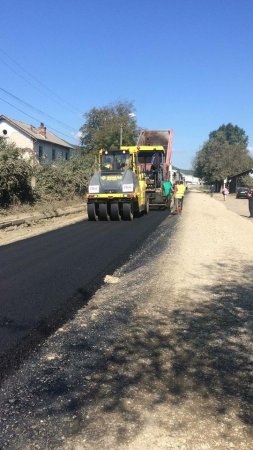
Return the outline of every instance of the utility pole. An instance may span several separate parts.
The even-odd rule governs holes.
[[[123,136],[123,123],[121,123],[120,126],[120,146],[122,146]],[[133,118],[137,116],[133,113],[128,113],[128,117]]]
[[[123,132],[123,125],[121,122],[120,127],[120,148],[122,146]]]

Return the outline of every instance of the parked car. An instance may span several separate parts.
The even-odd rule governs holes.
[[[247,196],[248,188],[246,187],[238,187],[236,190],[236,197],[237,199],[242,198],[247,198]]]

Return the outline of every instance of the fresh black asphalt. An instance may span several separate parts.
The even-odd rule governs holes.
[[[55,325],[69,318],[70,313],[87,302],[89,298],[101,284],[104,276],[112,273],[120,265],[126,261],[129,257],[158,226],[165,219],[169,228],[177,220],[166,211],[153,211],[148,215],[137,218],[132,222],[90,222],[86,220],[54,231],[1,247],[0,252],[0,352],[1,361],[0,368],[3,371],[17,359],[17,348],[28,349],[31,343],[48,335]]]

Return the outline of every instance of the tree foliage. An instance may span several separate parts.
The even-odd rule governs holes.
[[[87,152],[91,152],[95,154],[102,148],[110,149],[119,147],[120,143],[120,131],[122,126],[122,145],[135,145],[138,134],[138,129],[136,121],[133,115],[134,108],[132,102],[119,102],[110,106],[106,106],[99,108],[92,108],[89,112],[84,115],[85,119],[84,125],[80,128],[81,136],[80,141],[82,146]]]
[[[252,176],[248,175],[243,175],[245,176],[242,176],[238,178],[238,182],[237,182],[239,186],[241,186],[252,187],[253,185],[253,180]]]
[[[204,143],[203,147],[197,152],[194,162],[194,167],[195,175],[203,179],[208,183],[212,183],[216,181],[221,182],[228,177],[252,167],[253,160],[248,150],[247,151],[248,138],[244,130],[229,123],[228,125],[223,125],[217,130],[210,133],[208,141]]]
[[[39,199],[43,201],[53,199],[55,200],[70,199],[77,195],[81,195],[86,192],[88,181],[94,171],[94,158],[93,154],[86,154],[81,150],[77,150],[75,155],[68,161],[60,162],[53,164],[48,164],[38,165],[35,170],[36,184],[36,194]]]
[[[222,124],[217,130],[210,132],[209,136],[209,140],[216,139],[220,139],[218,138],[224,139],[227,143],[231,145],[236,144],[240,145],[244,148],[246,149],[248,144],[248,136],[247,136],[245,131],[241,128],[236,125],[233,125],[230,123],[226,125]]]
[[[32,168],[28,161],[22,158],[22,153],[20,149],[13,144],[8,144],[4,138],[0,138],[0,206],[7,206],[14,203],[34,202],[34,196],[31,187]]]

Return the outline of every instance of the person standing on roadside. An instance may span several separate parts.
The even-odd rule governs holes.
[[[253,187],[250,187],[247,193],[247,197],[249,201],[249,210],[250,214],[249,218],[253,218]]]
[[[185,187],[183,183],[183,181],[177,181],[174,188],[174,193],[175,209],[175,213],[177,214],[181,213],[183,205],[183,200],[185,192]]]
[[[226,197],[229,193],[229,191],[227,187],[225,186],[222,191],[224,202],[226,199]]]
[[[186,186],[185,186],[183,181],[181,179],[179,186],[180,186],[180,190],[182,194],[181,201],[181,211],[183,208],[183,202],[186,189]]]
[[[211,185],[210,190],[210,194],[212,198],[213,196],[214,191],[215,193],[215,185]]]

